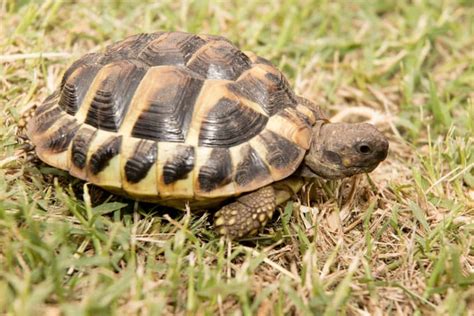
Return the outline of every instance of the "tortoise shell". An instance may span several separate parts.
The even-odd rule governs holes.
[[[174,32],[135,35],[108,46],[104,52],[87,54],[72,64],[65,73],[58,89],[38,107],[28,125],[27,134],[36,147],[37,156],[49,165],[68,171],[71,175],[113,191],[147,201],[186,200],[204,200],[228,197],[251,191],[291,175],[300,164],[311,141],[311,127],[322,116],[318,109],[303,99],[296,96],[283,75],[267,60],[248,52],[242,52],[224,37]]]

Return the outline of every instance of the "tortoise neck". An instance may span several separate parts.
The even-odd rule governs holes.
[[[315,155],[319,153],[319,150],[314,150],[313,147],[317,147],[321,139],[320,133],[323,126],[330,123],[326,118],[321,118],[316,121],[312,128],[312,138],[309,149],[306,153],[306,155]],[[297,170],[295,174],[299,175],[300,177],[307,178],[316,178],[321,176],[311,169],[307,164],[307,157],[305,157],[302,162],[300,166]]]

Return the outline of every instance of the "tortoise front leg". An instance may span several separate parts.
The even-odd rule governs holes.
[[[215,215],[214,226],[219,234],[228,236],[232,239],[241,238],[245,236],[256,234],[261,227],[263,227],[272,216],[277,204],[276,201],[275,191],[272,186],[268,186],[239,197],[235,202],[228,204],[221,208]]]
[[[276,206],[286,201],[295,193],[300,189],[303,183],[301,179],[292,178],[262,188],[256,191],[247,194],[240,197],[234,202],[224,206],[215,215],[215,219],[214,224],[215,228],[220,235],[225,235],[232,239],[236,239],[248,236],[255,235],[259,229],[265,226],[268,220],[272,217]]]

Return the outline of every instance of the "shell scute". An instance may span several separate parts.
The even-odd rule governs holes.
[[[52,153],[59,153],[67,151],[69,146],[75,135],[80,126],[75,119],[67,118],[63,118],[59,123],[59,127],[53,132],[49,134],[39,146],[44,150],[46,150]]]
[[[112,136],[105,142],[91,155],[89,163],[90,170],[93,175],[97,175],[107,167],[111,159],[120,153],[120,149],[122,142],[122,136]]]
[[[232,82],[228,84],[229,90],[239,96],[259,104],[266,113],[270,116],[274,115],[284,108],[295,106],[297,103],[296,97],[289,84],[282,74],[273,67],[267,67],[263,68],[259,65],[254,67],[242,75],[236,82]]]
[[[130,36],[121,41],[112,44],[107,47],[104,54],[98,59],[99,63],[103,65],[121,60],[125,60],[138,59],[138,55],[149,45],[149,43],[158,38],[165,33],[161,32],[157,32],[155,33],[143,33]]]
[[[129,158],[124,166],[125,176],[126,181],[133,183],[137,183],[144,179],[153,165],[154,165],[157,159],[157,143],[144,140],[140,140],[136,145],[133,154]]]
[[[174,155],[167,160],[163,167],[162,175],[164,184],[168,185],[180,180],[187,178],[188,174],[193,170],[195,161],[195,150],[193,146],[177,145],[175,151]]]
[[[102,130],[96,130],[97,132],[92,139],[89,146],[86,166],[84,170],[72,169],[78,171],[85,177],[85,180],[107,189],[118,190],[122,190],[123,184],[123,179],[121,169],[121,159],[123,149],[124,140],[124,136],[115,133]],[[82,125],[88,128],[91,128],[87,125]]]
[[[194,199],[194,178],[196,159],[196,149],[192,146],[175,143],[165,142],[160,142],[159,145],[157,165],[157,186],[160,197],[160,199]]]
[[[77,133],[72,143],[71,154],[71,160],[73,165],[78,169],[82,169],[86,166],[88,153],[90,144],[92,140],[97,132],[98,131],[93,129],[87,128],[81,128]]]
[[[130,196],[145,200],[158,198],[157,171],[158,150],[159,145],[157,142],[143,139],[133,138],[127,138],[124,144],[121,148],[120,157],[120,169],[122,184],[122,189]]]
[[[138,116],[135,123],[129,122],[133,127],[130,134],[135,137],[159,141],[180,142],[184,142],[190,123],[196,101],[204,81],[200,77],[195,77],[186,69],[167,66],[152,67],[148,72],[143,85],[139,87],[137,94],[137,99],[132,101],[132,109]],[[132,120],[132,116],[128,119]]]
[[[129,61],[119,61],[108,65],[102,68],[97,75],[89,90],[81,110],[86,115],[85,119],[85,123],[99,129],[110,131],[117,131],[125,117],[131,100],[138,85],[145,74],[146,70]]]
[[[206,41],[197,36],[197,35],[179,32],[174,32],[170,33],[165,33],[153,40],[138,54],[138,58],[150,66],[169,65],[184,65],[200,47],[206,44]]]
[[[239,156],[242,157],[240,161],[237,165],[235,169],[235,177],[234,179],[237,185],[243,188],[247,187],[253,182],[257,181],[256,185],[257,187],[261,185],[258,181],[264,180],[267,178],[271,178],[270,170],[258,152],[249,144],[246,144],[240,148],[239,152]]]
[[[65,84],[69,79],[72,74],[78,69],[84,67],[90,66],[99,65],[99,61],[103,54],[97,53],[88,53],[73,63],[65,72],[62,78],[60,86],[61,90]]]
[[[233,169],[229,150],[225,148],[214,148],[211,152],[209,157],[205,164],[200,168],[198,176],[199,189],[205,192],[209,192],[217,188],[225,185],[231,182]]]
[[[199,49],[188,62],[186,65],[189,69],[208,79],[229,80],[235,80],[245,71],[251,68],[251,61],[247,56],[231,44],[225,41],[211,41]]]
[[[100,69],[99,65],[95,64],[83,63],[67,76],[67,79],[63,81],[60,97],[58,104],[65,112],[71,115],[75,115],[82,103],[95,76]],[[65,74],[64,78],[66,78]]]
[[[299,148],[293,143],[275,133],[269,131],[265,131],[259,136],[263,141],[267,149],[266,161],[273,167],[279,169],[285,168],[292,162],[297,159],[297,157],[301,149]]]
[[[202,121],[199,137],[199,145],[210,147],[231,147],[244,142],[256,135],[264,129],[268,120],[268,117],[255,111],[241,103],[238,98],[230,99],[226,97],[222,97],[210,110]]]

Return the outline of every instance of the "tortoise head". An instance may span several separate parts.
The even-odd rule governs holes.
[[[388,152],[389,144],[385,136],[372,125],[367,123],[326,123],[322,125],[316,125],[313,129],[313,139],[309,150],[304,161],[305,166],[311,170],[310,172],[327,179],[335,179],[349,177],[356,174],[369,172],[375,169],[381,161],[385,159]]]

